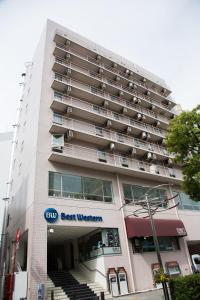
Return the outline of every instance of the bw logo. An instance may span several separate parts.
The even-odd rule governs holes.
[[[53,208],[47,208],[44,213],[44,217],[48,223],[55,223],[58,219],[58,212]]]

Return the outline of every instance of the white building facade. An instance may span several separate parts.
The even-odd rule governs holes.
[[[12,183],[9,208],[7,274],[12,270],[13,241],[19,228],[21,233],[21,239],[17,255],[17,261],[23,270],[28,271],[28,282],[27,299],[37,299],[38,287],[40,283],[46,286],[48,273],[57,270],[77,270],[88,279],[98,283],[108,290],[107,277],[110,268],[124,268],[127,274],[128,292],[142,291],[154,288],[153,269],[157,262],[150,226],[147,219],[133,217],[134,210],[138,207],[137,202],[149,188],[164,184],[174,184],[155,189],[152,196],[161,199],[173,197],[173,192],[179,191],[182,178],[180,167],[173,164],[171,156],[164,147],[164,140],[169,121],[174,115],[173,108],[175,104],[170,95],[170,90],[163,80],[108,50],[51,21],[48,21],[32,62],[27,69],[16,140],[12,173]],[[191,273],[191,263],[188,245],[197,245],[200,238],[196,228],[199,224],[199,206],[192,203],[190,208],[185,207],[182,193],[181,209],[174,208],[155,215],[162,258],[167,271],[174,267],[183,275]]]

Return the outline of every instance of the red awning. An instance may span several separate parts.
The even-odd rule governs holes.
[[[154,219],[154,221],[156,229],[157,236],[179,236],[179,237],[187,235],[183,222],[179,220],[165,219]],[[126,217],[125,220],[126,227],[127,233],[128,238],[152,236],[152,232],[151,228],[150,221],[149,219],[146,219],[134,217]]]

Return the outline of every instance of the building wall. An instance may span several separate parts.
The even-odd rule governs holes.
[[[3,132],[5,133],[0,133],[0,181],[0,232],[2,232],[3,219],[4,213],[4,208],[5,204],[3,200],[2,199],[6,197],[7,197],[7,188],[8,188],[7,184],[9,180],[9,174],[11,158],[11,153],[12,143],[13,133],[11,132]]]

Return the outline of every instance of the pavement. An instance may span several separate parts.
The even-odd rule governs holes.
[[[162,289],[160,290],[155,290],[146,292],[138,293],[119,297],[115,297],[112,299],[119,300],[164,300],[163,290]]]

